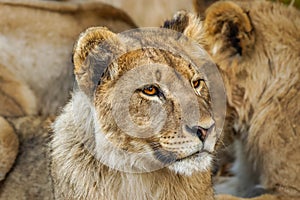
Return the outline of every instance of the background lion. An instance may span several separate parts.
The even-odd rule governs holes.
[[[299,199],[300,195],[300,142],[299,130],[300,110],[299,104],[300,76],[300,14],[296,9],[278,4],[259,1],[252,2],[221,2],[214,4],[206,10],[205,15],[195,22],[194,15],[182,12],[177,14],[174,19],[165,23],[165,27],[171,28],[187,33],[205,47],[219,67],[224,79],[227,91],[228,105],[231,110],[231,123],[227,124],[232,132],[224,133],[230,135],[234,134],[234,139],[236,162],[233,169],[237,177],[230,181],[216,186],[217,191],[223,193],[230,193],[238,196],[247,197],[260,196],[254,199],[278,200]],[[230,196],[219,195],[219,199],[241,199]],[[203,31],[196,33],[189,30],[201,29]],[[259,196],[262,192],[268,194]]]

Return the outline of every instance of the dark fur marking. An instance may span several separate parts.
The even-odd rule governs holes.
[[[154,154],[158,160],[164,164],[170,164],[175,162],[176,160],[176,155],[172,152],[167,151],[162,149],[159,149],[155,150]]]
[[[165,21],[163,27],[164,28],[175,30],[175,31],[183,33],[185,29],[188,25],[188,17],[185,15],[179,15],[179,16],[170,20]]]
[[[158,69],[155,73],[156,80],[159,81],[161,80],[161,73]]]
[[[233,22],[229,22],[228,24],[229,28],[229,34],[228,36],[229,40],[234,48],[235,48],[238,54],[242,55],[242,47],[240,45],[240,40],[237,36],[239,32],[238,25],[234,24]]]

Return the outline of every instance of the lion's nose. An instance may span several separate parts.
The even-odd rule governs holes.
[[[204,142],[207,136],[208,129],[205,129],[201,127],[197,127],[196,133],[199,139],[203,142]]]
[[[192,128],[193,130],[196,134],[199,139],[204,143],[207,137],[211,132],[215,125],[213,124],[208,128],[204,128],[200,126],[195,126]]]

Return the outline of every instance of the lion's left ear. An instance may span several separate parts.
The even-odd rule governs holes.
[[[207,42],[210,47],[210,52],[212,55],[221,54],[228,56],[233,56],[237,54],[243,55],[250,49],[251,49],[254,43],[254,33],[252,24],[248,15],[241,7],[236,4],[232,2],[228,2],[224,1],[215,3],[208,8],[205,13],[204,26]]]
[[[105,27],[92,27],[81,33],[74,47],[73,52],[74,73],[79,89],[84,92],[87,96],[91,97],[104,72],[108,67],[116,56],[122,51],[122,45],[117,35],[109,30]]]

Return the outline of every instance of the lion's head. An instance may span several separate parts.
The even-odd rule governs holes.
[[[82,33],[74,49],[74,56],[75,74],[79,89],[86,98],[86,103],[90,103],[95,132],[95,144],[93,151],[98,159],[113,168],[129,171],[140,172],[156,170],[166,166],[170,169],[183,174],[190,174],[196,171],[204,171],[208,169],[211,163],[215,144],[218,138],[213,117],[212,106],[207,75],[204,72],[204,68],[214,64],[205,56],[197,61],[197,66],[193,61],[193,56],[189,50],[179,51],[183,48],[178,45],[179,37],[175,40],[171,37],[154,35],[164,32],[147,32],[146,38],[143,31],[128,32],[126,36],[115,34],[105,28],[99,27],[89,29]],[[182,37],[182,46],[186,39],[183,35],[176,35]],[[195,46],[194,50],[201,47]]]
[[[299,60],[299,39],[299,25],[299,11],[293,8],[286,9],[286,7],[279,4],[258,1],[252,2],[241,2],[221,1],[212,5],[203,13],[197,13],[198,15],[192,13],[180,12],[175,15],[172,20],[165,22],[164,27],[179,31],[187,35],[204,47],[217,65],[224,80],[228,102],[229,106],[234,108],[244,121],[248,121],[250,116],[253,111],[253,105],[259,101],[259,97],[267,91],[277,91],[284,95],[284,88],[288,86],[278,74],[285,74],[289,79],[289,85],[294,85],[297,81],[297,76],[292,76],[296,71],[297,60]],[[202,30],[198,32],[194,31],[195,29]],[[274,83],[272,86],[270,82]]]

